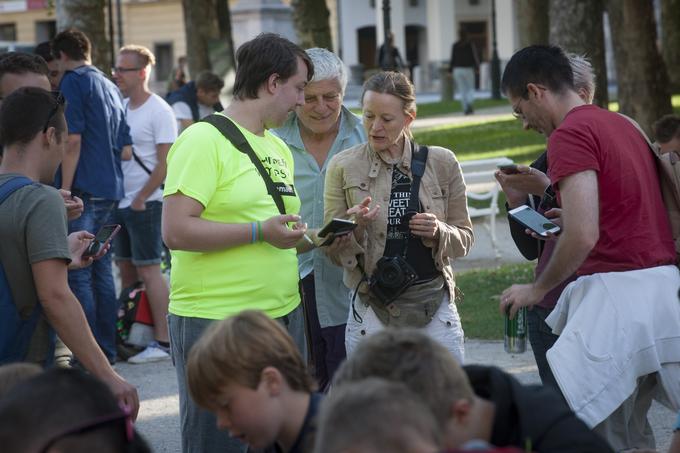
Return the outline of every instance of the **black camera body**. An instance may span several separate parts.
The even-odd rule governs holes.
[[[369,287],[374,296],[378,298],[383,304],[387,305],[402,294],[418,279],[418,275],[411,265],[402,256],[383,256],[377,261],[375,270],[369,279]]]

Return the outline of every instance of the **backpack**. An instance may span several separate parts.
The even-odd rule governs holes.
[[[645,140],[655,159],[659,178],[660,188],[664,203],[671,225],[671,230],[676,252],[676,265],[680,266],[680,161],[680,157],[676,152],[664,153],[662,154],[657,146],[653,144],[649,138],[636,121],[624,115],[621,115],[633,124]]]
[[[28,353],[29,344],[41,316],[42,310],[39,302],[27,317],[20,314],[16,307],[2,263],[0,263],[0,365],[13,362],[23,361]],[[15,191],[34,182],[27,177],[13,177],[0,186],[0,205]]]
[[[150,307],[144,286],[142,282],[137,282],[131,286],[122,290],[118,302],[119,306],[117,322],[117,351],[119,356],[125,360],[145,348],[150,342],[154,340],[153,331],[153,320]]]

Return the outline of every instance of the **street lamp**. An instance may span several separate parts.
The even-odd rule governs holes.
[[[387,64],[390,69],[395,67],[394,55],[392,47],[393,43],[391,42],[389,38],[391,31],[390,0],[383,0],[382,2],[384,34],[384,52],[386,52]]]
[[[492,31],[493,37],[492,44],[491,73],[492,99],[501,99],[500,86],[500,63],[497,50],[497,39],[496,16],[496,9],[495,0],[492,0],[491,4],[492,6]]]

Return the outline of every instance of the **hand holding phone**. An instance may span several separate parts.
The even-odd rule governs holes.
[[[319,246],[326,246],[331,244],[335,239],[337,237],[343,236],[350,233],[357,227],[356,223],[349,220],[334,218],[318,232],[318,236],[322,238],[328,238]]]
[[[87,258],[92,257],[97,258],[100,253],[103,254],[113,238],[118,232],[120,230],[121,226],[117,224],[108,225],[102,226],[95,236],[93,240],[83,254],[83,258]]]
[[[510,175],[511,174],[519,174],[520,170],[518,169],[518,165],[513,163],[507,163],[505,164],[500,164],[499,163],[498,168],[502,173]]]
[[[523,205],[509,211],[510,216],[524,226],[538,235],[542,238],[546,238],[550,235],[554,235],[560,232],[561,228],[556,224],[527,205]]]

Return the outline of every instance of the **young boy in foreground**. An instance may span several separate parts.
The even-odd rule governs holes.
[[[314,392],[314,383],[306,369],[305,364],[292,339],[278,323],[260,312],[248,310],[212,325],[190,351],[187,369],[187,380],[191,396],[197,404],[216,414],[219,428],[228,430],[231,435],[261,452],[303,453],[311,450],[314,430],[312,423],[322,396]]]

